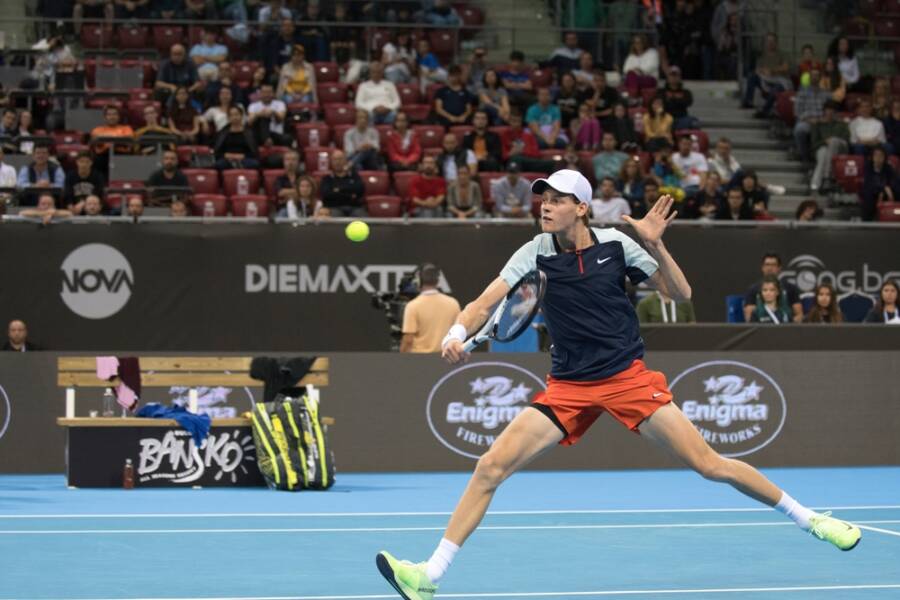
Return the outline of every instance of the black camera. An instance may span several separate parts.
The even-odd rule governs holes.
[[[372,295],[372,305],[375,309],[384,311],[389,327],[390,351],[399,351],[402,334],[403,313],[407,303],[419,295],[419,289],[415,272],[406,275],[399,281],[396,291]]]

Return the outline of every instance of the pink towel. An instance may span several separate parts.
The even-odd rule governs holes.
[[[96,372],[98,378],[108,381],[115,377],[122,379],[119,371],[120,365],[120,360],[116,357],[96,357]],[[117,402],[124,408],[128,410],[133,410],[137,404],[138,396],[134,390],[121,381],[115,388]]]

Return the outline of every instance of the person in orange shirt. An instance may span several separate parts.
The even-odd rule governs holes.
[[[109,143],[93,143],[97,138],[110,137],[127,138],[127,143],[116,144],[114,151],[118,154],[129,154],[133,151],[134,131],[130,126],[121,124],[120,110],[117,106],[107,105],[103,112],[106,124],[94,128],[91,132],[91,138],[95,156],[95,163],[98,169],[108,175],[109,159]]]

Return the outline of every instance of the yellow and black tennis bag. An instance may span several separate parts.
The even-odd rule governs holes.
[[[256,448],[258,466],[269,487],[274,489],[296,491],[303,489],[329,489],[334,483],[334,457],[327,440],[327,429],[323,428],[318,412],[318,403],[305,395],[295,398],[278,394],[272,402],[256,403],[251,414],[253,436]]]

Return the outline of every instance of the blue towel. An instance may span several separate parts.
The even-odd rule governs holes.
[[[198,449],[208,436],[211,424],[211,420],[209,416],[204,414],[200,415],[188,412],[183,406],[174,405],[168,407],[155,403],[144,405],[137,413],[137,417],[174,419],[186,430],[190,433]]]

